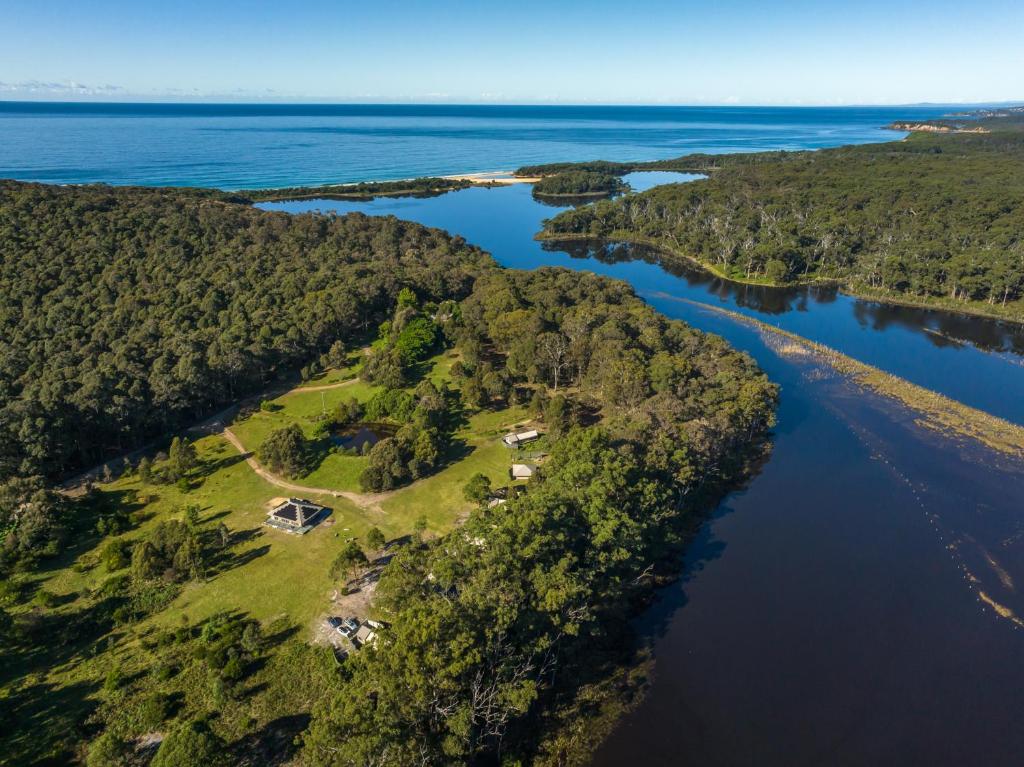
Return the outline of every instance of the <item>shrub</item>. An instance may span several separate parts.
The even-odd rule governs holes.
[[[219,767],[226,764],[225,746],[222,740],[212,732],[204,721],[194,720],[182,724],[171,732],[162,742],[149,767],[195,767],[199,765],[206,767]]]
[[[305,438],[299,426],[294,423],[270,434],[259,447],[258,452],[259,457],[272,471],[284,474],[289,477],[295,477],[304,473],[307,460],[307,448]]]
[[[464,498],[468,501],[474,503],[481,504],[489,498],[491,491],[491,483],[489,478],[485,475],[481,473],[475,473],[465,485],[463,489]]]
[[[119,538],[115,538],[107,541],[100,553],[100,559],[108,572],[113,572],[127,567],[130,561],[130,548],[128,544],[125,540]]]

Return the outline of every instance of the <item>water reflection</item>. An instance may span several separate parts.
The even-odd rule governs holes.
[[[303,200],[259,205],[266,209],[292,212],[319,211],[343,213],[357,211],[370,215],[391,215],[446,229],[487,250],[505,267],[527,269],[550,266],[584,269],[628,281],[657,308],[665,308],[653,296],[661,292],[703,303],[719,304],[752,315],[957,400],[1018,423],[1024,423],[1024,397],[1007,395],[1024,389],[1024,328],[1010,323],[855,299],[830,287],[774,288],[742,285],[723,280],[680,259],[665,260],[650,248],[614,243],[541,243],[534,239],[544,220],[561,208],[545,206],[533,199],[529,185],[520,184],[495,188],[475,187],[428,199],[384,198],[368,201]],[[638,191],[660,183],[676,183],[700,177],[683,174],[653,172],[627,175],[625,180]],[[687,310],[684,319],[705,330],[708,318]]]
[[[664,271],[687,282],[690,287],[697,287],[721,301],[759,314],[780,315],[792,312],[807,312],[815,305],[834,304],[841,295],[836,285],[819,285],[782,288],[742,284],[720,278],[684,260],[670,256],[646,245],[619,242],[581,241],[543,241],[542,246],[546,252],[564,252],[576,260],[592,259],[604,264],[614,264],[638,261],[660,266]],[[969,344],[985,351],[1024,355],[1024,325],[938,310],[925,309],[846,297],[851,305],[853,318],[861,328],[881,332],[897,327],[921,334],[937,348],[956,347]]]

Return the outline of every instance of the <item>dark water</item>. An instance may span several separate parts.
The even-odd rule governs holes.
[[[639,259],[654,260],[649,251],[622,246],[593,248],[581,243],[563,246],[533,240],[543,221],[560,210],[534,200],[527,185],[498,188],[474,188],[433,198],[383,198],[370,202],[307,200],[262,204],[263,209],[296,212],[315,210],[392,215],[449,230],[486,249],[505,266],[529,269],[547,264],[594,271],[628,281],[646,297],[670,287],[673,295],[741,311],[840,350],[856,358],[965,403],[1019,423],[1024,423],[1024,326],[860,300],[825,289],[779,289],[744,286],[723,281],[697,269],[673,266],[667,270]],[[683,174],[637,173],[626,177],[636,192],[664,182],[697,178]],[[671,313],[701,326],[694,308],[675,304]]]
[[[571,160],[650,160],[698,152],[720,153],[772,149],[806,149],[889,140],[899,135],[880,128],[896,120],[937,118],[949,110],[937,107],[705,107],[413,105],[75,104],[0,102],[0,178],[66,183],[104,182],[115,184],[210,186],[233,189],[306,185],[512,169],[527,164]]]
[[[750,289],[724,283],[692,270],[663,268],[643,260],[647,253],[620,248],[545,248],[530,238],[550,209],[533,202],[527,187],[469,190],[431,199],[378,200],[372,203],[304,202],[262,206],[286,210],[332,209],[394,215],[449,229],[488,249],[506,266],[526,269],[548,264],[598,272],[627,280],[659,311],[715,333],[750,353],[783,389],[773,454],[747,488],[731,495],[702,529],[686,558],[684,574],[637,623],[656,660],[649,690],[640,707],[626,718],[594,757],[597,767],[625,765],[1019,765],[1024,751],[1024,623],[1024,598],[1016,587],[1024,578],[1024,466],[976,446],[941,437],[916,425],[911,413],[881,398],[860,391],[810,359],[782,354],[757,331],[690,302],[722,305],[760,317],[978,407],[1024,422],[1024,372],[1019,331],[1004,324],[860,301],[828,291]],[[659,181],[649,176],[634,187]]]
[[[386,424],[359,424],[342,431],[332,436],[332,441],[338,446],[347,450],[355,450],[361,452],[365,445],[372,446],[382,439],[394,433],[394,428]]]

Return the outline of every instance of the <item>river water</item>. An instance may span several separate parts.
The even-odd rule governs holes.
[[[1024,582],[1024,466],[980,447],[927,431],[905,408],[855,387],[810,357],[785,350],[757,330],[700,306],[723,306],[763,319],[986,411],[1024,424],[1024,339],[1015,325],[854,300],[835,291],[753,289],[726,283],[689,268],[663,268],[649,251],[621,246],[561,248],[532,240],[543,218],[558,211],[534,201],[527,186],[475,188],[431,198],[382,199],[361,203],[315,200],[263,204],[262,208],[295,212],[314,210],[390,215],[448,229],[489,250],[503,266],[528,269],[551,264],[627,279],[657,310],[724,337],[753,356],[782,389],[773,453],[745,488],[730,495],[704,526],[686,556],[684,573],[636,623],[655,658],[647,696],[599,749],[594,764],[806,765],[1021,764],[1024,748],[1024,623],[1024,599],[1015,584]],[[627,178],[635,189],[689,178],[674,174],[636,174]]]

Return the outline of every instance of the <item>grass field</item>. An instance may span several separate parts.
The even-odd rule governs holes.
[[[208,435],[195,442],[199,464],[186,491],[173,484],[145,484],[134,474],[98,486],[99,506],[130,508],[130,526],[123,536],[129,543],[145,539],[162,520],[183,519],[188,505],[200,509],[199,528],[212,532],[222,522],[231,533],[231,542],[202,581],[186,583],[168,606],[140,622],[119,627],[93,644],[91,639],[62,651],[62,657],[39,652],[5,669],[0,681],[0,701],[19,717],[40,721],[46,737],[26,738],[27,726],[0,738],[0,749],[27,764],[75,742],[73,728],[99,700],[111,697],[102,687],[112,667],[144,681],[157,657],[147,645],[156,630],[197,624],[220,612],[242,613],[292,638],[253,678],[254,691],[245,705],[223,704],[221,728],[233,737],[247,737],[288,710],[304,711],[305,690],[288,687],[289,664],[313,662],[305,648],[340,584],[329,576],[332,561],[352,537],[364,546],[369,529],[377,526],[389,541],[409,534],[420,517],[426,518],[428,535],[442,534],[458,524],[472,507],[463,497],[463,486],[477,471],[488,475],[496,488],[507,484],[512,455],[499,438],[513,427],[527,423],[525,407],[470,413],[456,435],[448,463],[433,475],[361,505],[335,496],[310,497],[333,510],[327,521],[300,537],[263,525],[270,502],[288,492],[258,476],[223,435]],[[48,619],[74,621],[88,612],[93,596],[114,573],[107,572],[98,555],[108,539],[91,532],[92,521],[82,518],[81,533],[66,555],[27,578],[28,592],[43,590],[56,597],[56,606],[47,608]],[[377,389],[348,376],[350,371],[328,371],[321,378],[275,399],[270,411],[258,410],[231,427],[251,451],[273,430],[297,422],[309,436],[319,415],[349,396],[365,402]],[[328,453],[310,475],[294,480],[301,485],[356,491],[366,458]],[[180,690],[202,710],[209,693],[206,679],[172,679],[166,690]],[[426,363],[424,374],[437,383],[448,380],[455,356],[443,353]],[[37,610],[31,599],[8,609],[17,614]],[[307,388],[349,382],[323,391]],[[279,689],[295,701],[278,699]]]
[[[232,549],[234,565],[212,575],[206,582],[188,584],[173,603],[150,620],[168,626],[186,616],[195,622],[223,610],[239,610],[263,621],[283,616],[306,628],[325,607],[335,586],[328,574],[330,565],[345,542],[352,537],[363,543],[370,528],[378,527],[388,540],[410,534],[418,517],[426,517],[429,532],[439,535],[451,529],[472,507],[462,496],[462,487],[477,472],[485,473],[496,487],[507,484],[511,455],[499,438],[513,426],[526,422],[525,407],[475,413],[455,436],[456,447],[448,464],[435,474],[388,494],[378,503],[361,508],[343,498],[328,496],[310,498],[334,510],[330,518],[305,536],[294,536],[262,525],[270,501],[288,492],[258,477],[226,440],[215,434],[195,442],[201,465],[190,491],[184,493],[174,485],[145,485],[134,475],[100,487],[100,492],[135,504],[133,529],[125,535],[132,540],[143,539],[159,521],[181,517],[187,505],[199,506],[202,525],[226,524],[237,542]],[[377,389],[353,378],[351,384],[324,391],[294,390],[273,400],[274,411],[259,410],[231,427],[249,450],[255,449],[271,431],[298,422],[308,435],[324,406],[329,410],[351,396],[365,402]],[[102,541],[78,558],[85,567],[66,567],[42,577],[42,587],[62,597],[96,588],[110,575],[95,563]],[[294,480],[299,484],[330,489],[358,491],[358,478],[367,458],[330,453],[311,474]],[[440,354],[429,362],[428,377],[439,382],[446,380],[454,357]]]

